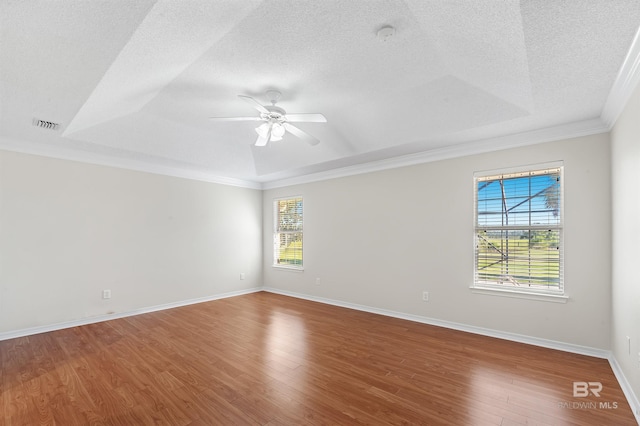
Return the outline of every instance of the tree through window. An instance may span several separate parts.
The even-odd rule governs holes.
[[[476,216],[475,231],[476,248],[475,255],[475,287],[507,287],[534,292],[555,293],[563,293],[562,248],[562,202],[561,167],[475,177]]]
[[[279,199],[274,201],[274,265],[298,268],[302,268],[303,264],[303,201],[302,197],[295,197],[293,198]]]

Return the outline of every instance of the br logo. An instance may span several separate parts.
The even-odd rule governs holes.
[[[603,386],[601,382],[573,382],[573,397],[587,397],[591,393],[596,397],[600,397],[600,393],[602,390]]]

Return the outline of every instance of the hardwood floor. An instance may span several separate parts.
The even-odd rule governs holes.
[[[418,424],[433,425],[636,425],[633,414],[606,360],[571,354],[262,292],[0,342],[1,367],[0,424],[11,425],[134,425],[157,424],[182,425]],[[573,381],[602,382],[600,397],[573,398]]]

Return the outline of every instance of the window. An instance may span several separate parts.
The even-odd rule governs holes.
[[[563,294],[563,221],[562,166],[506,173],[475,175],[475,288],[497,288],[544,294]]]
[[[274,266],[279,266],[300,269],[303,267],[303,201],[302,197],[295,197],[293,198],[279,199],[274,201]]]

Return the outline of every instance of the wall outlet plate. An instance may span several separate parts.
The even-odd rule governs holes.
[[[102,290],[102,298],[105,299],[110,299],[111,297],[111,290],[106,289],[108,290]]]

